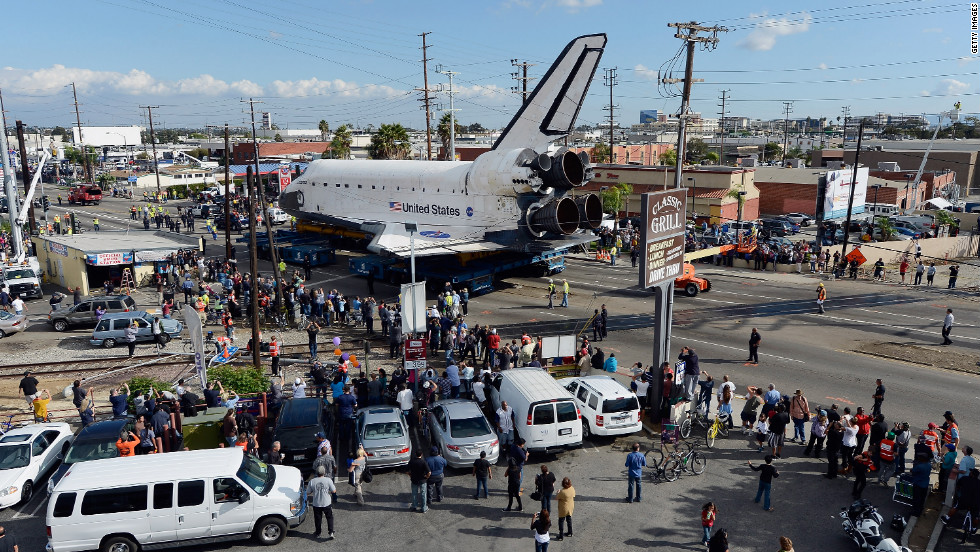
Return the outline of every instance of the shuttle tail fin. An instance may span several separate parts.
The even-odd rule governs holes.
[[[503,150],[529,148],[541,153],[551,142],[568,134],[572,130],[602,55],[607,38],[604,33],[578,37],[569,43],[535,88],[526,102],[505,129],[492,148]]]

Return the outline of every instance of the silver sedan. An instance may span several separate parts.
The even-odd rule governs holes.
[[[0,338],[2,338],[25,330],[27,325],[27,317],[24,315],[19,315],[9,312],[0,310]]]
[[[389,406],[374,406],[358,409],[356,417],[356,430],[359,443],[363,446],[367,455],[367,466],[375,468],[404,466],[409,463],[411,451],[411,442],[407,423],[400,409]]]
[[[486,460],[492,464],[497,462],[499,454],[499,440],[478,405],[474,401],[455,399],[436,401],[429,410],[429,419],[430,433],[433,445],[438,447],[450,466],[456,468],[470,468],[482,452],[486,452]]]

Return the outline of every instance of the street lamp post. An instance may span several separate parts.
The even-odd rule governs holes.
[[[696,199],[696,177],[688,177],[687,180],[692,181],[693,185],[692,197],[691,204],[691,208],[692,218],[696,225],[696,216],[697,216],[695,203]]]
[[[908,173],[907,172],[906,177],[907,181],[904,196],[902,202],[902,209],[905,210],[909,204],[908,201],[908,193],[911,179],[913,175]]]
[[[742,221],[743,205],[747,191],[739,191],[738,194],[739,195],[738,202],[738,220],[739,224]],[[740,229],[740,224],[739,227]]]

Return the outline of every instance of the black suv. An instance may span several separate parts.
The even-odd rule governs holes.
[[[97,324],[96,311],[100,306],[106,313],[129,312],[139,310],[135,301],[129,295],[115,295],[109,296],[86,297],[77,305],[63,307],[49,314],[48,321],[56,331],[64,331],[72,327],[94,328]]]
[[[306,471],[310,470],[316,457],[317,433],[323,433],[330,436],[331,418],[327,403],[322,398],[294,398],[285,401],[276,422],[272,440],[280,443],[280,452],[284,455],[283,464],[293,466]]]
[[[792,234],[792,227],[788,221],[767,219],[767,220],[760,220],[760,229],[768,235],[782,237]]]
[[[117,457],[118,453],[116,443],[122,431],[135,431],[134,420],[132,416],[124,418],[100,421],[89,425],[80,430],[76,435],[57,470],[51,475],[48,485],[48,493],[50,493],[74,463]]]

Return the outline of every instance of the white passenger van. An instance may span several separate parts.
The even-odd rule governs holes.
[[[634,433],[642,429],[641,417],[638,399],[635,394],[610,376],[597,375],[563,380],[565,386],[574,396],[582,417],[583,436],[588,437],[593,434],[602,436],[625,435]]]
[[[865,203],[865,213],[872,216],[882,216],[889,217],[897,215],[900,213],[900,209],[898,205],[893,204],[875,203]]]
[[[138,550],[201,544],[252,537],[260,544],[270,545],[282,542],[288,527],[296,527],[304,521],[308,507],[301,472],[293,467],[267,465],[244,453],[239,447],[214,449],[115,458],[75,463],[55,487],[48,502],[46,521],[49,552],[68,552],[94,550],[105,552],[134,552]]]
[[[495,411],[504,400],[514,409],[516,435],[524,439],[529,452],[550,452],[582,446],[582,426],[579,411],[574,402],[574,397],[547,372],[541,368],[517,368],[503,371],[490,387],[490,398]]]

